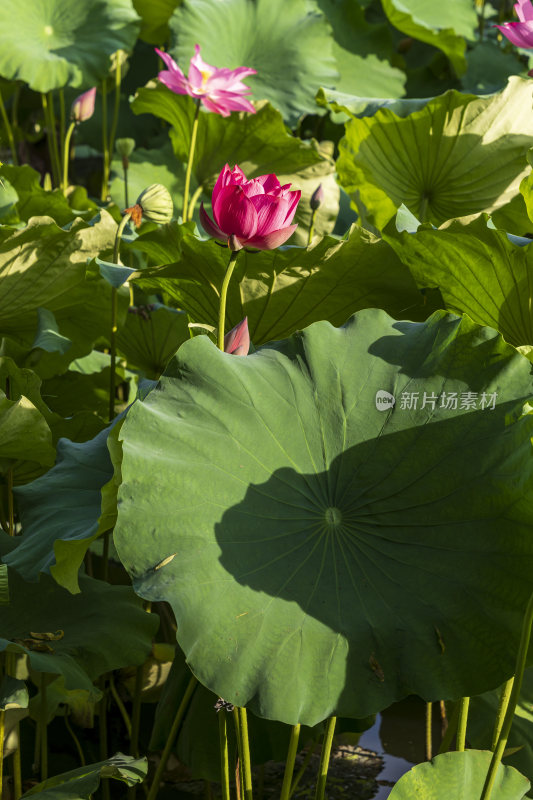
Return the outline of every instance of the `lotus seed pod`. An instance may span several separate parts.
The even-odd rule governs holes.
[[[160,184],[153,184],[143,191],[139,196],[136,203],[141,207],[143,216],[146,220],[161,224],[165,224],[171,221],[174,211],[173,202],[170,194],[166,188]]]

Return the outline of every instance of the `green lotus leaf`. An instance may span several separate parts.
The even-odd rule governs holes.
[[[392,99],[361,96],[326,88],[320,88],[316,96],[316,100],[319,106],[326,107],[335,112],[345,113],[352,117],[363,116],[373,116],[379,108],[388,108],[398,116],[403,118],[409,114],[426,106],[431,98],[416,98]]]
[[[159,621],[143,610],[141,602],[129,587],[114,586],[80,575],[81,594],[72,595],[49,576],[43,574],[38,583],[27,583],[10,567],[9,572],[11,603],[2,609],[2,637],[0,641],[0,650],[27,654],[31,668],[39,672],[63,675],[66,689],[82,689],[94,696],[93,680],[106,672],[129,665],[142,664],[151,647],[151,640]],[[56,638],[48,641],[46,647],[36,644],[31,632],[55,634]]]
[[[79,593],[78,572],[86,552],[92,542],[108,528],[100,523],[102,499],[101,490],[114,474],[106,442],[111,428],[107,427],[89,442],[77,443],[62,438],[58,443],[56,464],[44,475],[23,487],[16,488],[17,504],[24,533],[17,548],[4,557],[4,562],[15,569],[26,581],[37,581],[41,572],[51,573],[57,583],[73,593]]]
[[[239,255],[235,273],[228,290],[227,328],[231,328],[247,316],[251,339],[257,345],[292,334],[295,330],[324,318],[334,324],[341,324],[356,310],[375,306],[384,308],[394,316],[425,319],[433,309],[424,305],[424,298],[415,287],[412,277],[386,245],[355,226],[346,242],[326,236],[309,249],[293,247],[251,254],[243,252]],[[163,291],[196,322],[218,326],[219,294],[228,261],[228,251],[212,242],[202,242],[179,226],[171,226],[138,238],[134,245],[156,259],[175,261],[166,266],[144,270],[139,273],[138,284],[148,291]]]
[[[488,227],[486,215],[482,215],[474,220],[454,220],[439,230],[426,225],[413,234],[405,232],[395,233],[391,224],[386,239],[409,269],[420,287],[438,287],[447,309],[459,313],[466,313],[476,322],[496,328],[508,342],[516,346],[533,344],[533,317],[531,312],[532,290],[530,277],[533,264],[533,245],[519,246],[510,241],[506,233]]]
[[[43,397],[51,410],[64,417],[69,417],[77,412],[88,411],[107,421],[109,410],[110,362],[110,355],[93,350],[102,356],[102,363],[92,372],[80,371],[78,365],[86,359],[75,360],[66,372],[49,379],[44,380],[42,386]],[[125,371],[118,360],[116,367],[116,375],[119,380],[126,380]],[[93,358],[92,354],[85,358]]]
[[[37,308],[38,320],[37,334],[33,343],[33,348],[39,348],[51,353],[58,352],[64,355],[72,344],[71,340],[59,333],[57,322],[53,313],[43,308]]]
[[[448,800],[452,797],[456,800],[471,800],[481,796],[492,755],[490,751],[469,750],[460,752],[450,752],[439,755],[429,762],[418,764],[402,776],[389,795],[390,800],[412,800],[416,797],[420,800]],[[500,764],[493,788],[492,797],[502,800],[524,800],[530,787],[529,781],[514,768]]]
[[[181,2],[181,0],[132,0],[133,7],[141,18],[141,29],[138,37],[149,44],[162,45],[168,41],[170,34],[170,30],[168,26],[169,19],[176,8]]]
[[[90,693],[83,689],[66,689],[64,679],[61,675],[46,684],[46,717],[49,724],[57,716],[61,714],[68,715],[69,719],[80,727],[92,728],[94,724],[94,714],[95,704],[102,698],[102,692],[98,690]],[[42,690],[32,696],[29,705],[30,716],[37,722],[42,716]]]
[[[207,112],[200,115],[193,167],[193,174],[198,184],[210,192],[220,172],[226,163],[239,165],[249,179],[268,173],[296,175],[300,171],[323,160],[317,148],[288,133],[279,112],[268,103],[257,103],[257,114],[233,113],[227,118]],[[175,94],[162,84],[150,82],[146,87],[139,89],[132,103],[132,110],[137,114],[150,113],[167,121],[171,126],[170,136],[177,158],[186,163],[188,159],[195,108],[195,101],[189,96]]]
[[[512,674],[523,614],[530,593],[533,509],[531,490],[533,415],[527,413],[533,392],[530,362],[491,329],[440,311],[424,323],[397,322],[375,308],[355,314],[341,329],[323,321],[244,358],[223,353],[203,335],[184,343],[153,390],[131,407],[120,431],[123,451],[114,544],[141,597],[170,602],[177,619],[177,639],[195,676],[217,695],[272,720],[313,725],[333,714],[361,719],[412,693],[428,700],[466,696],[494,687]]]
[[[5,476],[8,470],[12,469],[14,473],[14,481],[19,482],[27,470],[43,467],[49,467],[54,463],[55,455],[55,449],[52,443],[52,434],[44,416],[27,397],[21,396],[15,400],[10,400],[0,391],[0,473]]]
[[[252,90],[254,100],[267,99],[279,110],[290,125],[294,126],[303,113],[316,113],[314,95],[321,85],[334,85],[338,76],[332,51],[333,41],[328,23],[313,0],[249,0],[186,0],[172,15],[169,23],[173,36],[171,53],[179,65],[187,74],[189,61],[194,52],[195,43],[200,45],[202,58],[208,63],[220,67],[236,68],[246,66],[257,70],[257,75],[247,77],[245,82]]]
[[[420,220],[440,224],[448,219],[485,211],[489,212],[505,204],[516,194],[521,180],[527,172],[525,157],[533,124],[533,113],[530,102],[531,88],[529,81],[513,77],[503,92],[487,97],[477,97],[452,91],[431,100],[421,109],[402,119],[386,108],[378,110],[374,116],[350,120],[346,126],[346,134],[339,144],[340,153],[337,165],[340,182],[372,224],[381,229],[403,202]]]
[[[15,192],[14,211],[16,218],[26,222],[33,216],[50,216],[61,226],[65,225],[73,220],[76,215],[61,190],[47,191],[40,186],[40,174],[28,165],[14,166],[3,164],[0,170],[0,176],[5,185],[0,187],[0,204],[5,204],[4,195],[9,192],[9,186]]]
[[[506,749],[505,759],[506,763],[518,770],[531,781],[533,777],[533,668],[525,669],[521,690]],[[491,739],[498,710],[501,692],[501,688],[471,698],[470,711],[468,725],[468,739],[473,747],[486,749],[490,748],[492,743]]]
[[[147,758],[134,758],[135,757],[119,753],[104,761],[87,765],[71,771],[57,775],[32,787],[23,797],[27,798],[38,794],[44,800],[89,800],[92,795],[99,787],[101,778],[112,778],[132,786],[143,781],[147,773]]]
[[[111,288],[100,276],[97,266],[87,266],[87,261],[112,247],[116,231],[116,223],[106,211],[101,211],[99,220],[91,224],[77,219],[66,231],[48,217],[32,218],[24,229],[13,233],[0,244],[0,334],[11,337],[17,344],[26,349],[25,365],[34,369],[43,377],[48,377],[65,371],[72,360],[91,351],[94,342],[102,336],[108,335],[111,303]],[[73,343],[65,352],[49,352],[34,348],[35,336],[38,329],[38,308],[43,308],[54,314],[59,334]],[[128,304],[128,291],[122,290],[118,298],[118,322],[123,322]]]
[[[477,24],[476,12],[469,0],[451,0],[442,6],[423,0],[383,0],[383,9],[392,25],[407,35],[441,49],[448,57],[457,73],[463,73],[466,68],[465,55],[466,43],[462,37],[473,40]]]
[[[190,330],[188,326],[188,316],[183,312],[157,303],[147,307],[132,309],[136,313],[130,313],[125,325],[117,336],[117,348],[126,358],[130,368],[140,369],[148,378],[157,379],[164,369],[168,362],[183,342],[190,338]]]
[[[12,708],[27,708],[29,697],[27,688],[24,681],[5,674],[0,685],[0,710],[4,710]]]
[[[15,0],[3,0],[0,9],[0,75],[11,80],[21,79],[37,92],[47,92],[67,86],[89,88],[108,75],[110,68],[110,56],[118,50],[132,50],[139,28],[139,17],[133,9],[130,0],[84,0],[83,4],[75,0],[49,0],[45,3],[35,0],[26,0],[22,17],[20,4]]]
[[[404,72],[391,65],[390,60],[395,53],[390,28],[386,23],[370,24],[366,21],[364,11],[357,2],[350,0],[317,0],[318,5],[332,26],[334,39],[333,52],[341,79],[334,82],[336,89],[342,92],[388,98],[398,97],[404,94],[406,76]]]

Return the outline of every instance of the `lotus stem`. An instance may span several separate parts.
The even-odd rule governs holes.
[[[2,797],[3,775],[3,760],[4,762],[3,754],[4,750],[5,730],[5,711],[2,707],[0,710],[0,776],[0,798]]]
[[[70,723],[68,713],[65,713],[64,719],[66,728],[74,743],[80,760],[80,763],[82,767],[86,765],[86,762],[82,747]]]
[[[109,421],[111,422],[115,414],[115,384],[116,362],[116,338],[118,327],[117,321],[118,309],[118,290],[112,286],[111,303],[111,320],[110,343],[110,374],[109,397]],[[131,216],[131,213],[126,213],[118,225],[114,244],[113,263],[118,264],[119,260],[120,241],[125,228]]]
[[[502,729],[503,723],[508,706],[511,693],[514,682],[514,675],[503,685],[500,697],[498,711],[491,744],[491,751],[494,752]]]
[[[528,602],[523,622],[520,643],[516,663],[514,680],[507,709],[497,744],[493,754],[480,800],[489,800],[497,773],[507,742],[521,689],[531,634],[531,628],[533,621],[533,593]]]
[[[244,796],[245,800],[252,800],[252,778],[250,754],[249,743],[247,717],[247,712],[245,707],[239,707],[238,709],[242,747],[243,778],[244,790]]]
[[[426,736],[425,743],[425,754],[426,760],[430,761],[432,758],[432,703],[427,701],[426,706],[425,729]]]
[[[139,757],[138,745],[140,726],[141,696],[143,681],[143,665],[139,665],[136,669],[131,718],[130,756]],[[128,787],[127,796],[129,800],[135,800],[137,786],[135,785]]]
[[[289,795],[289,800],[293,795],[296,789],[308,766],[316,747],[316,742],[315,739],[310,746],[298,771],[292,783]]]
[[[12,128],[7,115],[2,95],[0,90],[0,113],[5,128],[8,141],[12,156],[13,165],[18,166],[17,152],[16,151],[15,141]]]
[[[333,716],[328,719],[321,752],[318,776],[315,795],[315,800],[324,800],[325,789],[330,756],[337,717]]]
[[[104,675],[99,680],[99,685],[102,692],[102,697],[99,703],[99,752],[101,761],[107,760],[108,756],[107,716],[107,705],[106,680]],[[110,800],[109,778],[102,778],[101,785],[103,800]]]
[[[6,477],[7,481],[8,514],[8,529],[7,531],[10,536],[15,536],[14,507],[13,482],[13,467],[9,467]],[[6,376],[5,391],[6,399],[11,399],[11,393],[10,378]]]
[[[240,719],[237,706],[233,708],[233,714],[238,752],[237,762],[235,772],[235,784],[237,800],[242,800],[244,793],[243,757],[242,750],[242,740],[240,724]]]
[[[180,704],[177,710],[164,748],[146,800],[155,800],[159,789],[159,785],[166,766],[167,762],[181,723],[187,709],[190,700],[198,683],[196,677],[192,675]]]
[[[297,752],[300,733],[300,724],[292,726],[291,731],[283,781],[280,797],[280,800],[289,800],[294,768],[295,760]]]
[[[120,108],[120,89],[122,76],[121,75],[121,62],[120,58],[121,52],[119,49],[116,53],[115,86],[113,116],[109,141],[109,153],[111,158],[114,149],[114,145],[118,123]],[[110,165],[108,162],[108,169],[107,182],[109,179],[109,171]],[[125,207],[128,207],[127,202]]]
[[[17,142],[18,120],[18,112],[21,89],[21,83],[17,79],[13,98],[11,112],[11,123],[13,140],[15,148],[15,154],[17,161],[13,163],[16,167],[18,165]]]
[[[125,161],[123,160],[124,183],[125,208],[129,207],[128,190],[128,171],[129,167],[127,166]]]
[[[58,159],[56,137],[55,139],[54,120],[51,111],[51,94],[41,93],[41,97],[45,122],[47,133],[48,146],[53,179],[56,186],[60,186],[60,171]]]
[[[40,764],[41,782],[46,780],[48,776],[48,763],[47,740],[47,701],[46,678],[46,674],[42,672],[40,676],[40,692],[41,696],[40,701],[39,725],[40,731]]]
[[[109,684],[111,693],[123,719],[126,729],[128,737],[131,741],[132,725],[130,718],[123,702],[116,688],[112,673],[109,674]]]
[[[196,107],[191,134],[191,140],[185,178],[185,183],[182,216],[182,221],[186,222],[188,218],[188,201],[190,181],[196,141],[198,127],[200,108],[200,98],[196,102]]]
[[[104,79],[101,86],[102,96],[102,135],[103,157],[103,168],[101,192],[101,201],[106,202],[108,198],[108,187],[109,165],[110,154],[108,144],[107,127],[108,123],[107,118],[107,89],[106,80]]]
[[[218,346],[220,350],[224,351],[225,314],[226,310],[226,302],[228,286],[233,272],[238,254],[239,251],[233,250],[231,254],[226,273],[223,282],[221,290],[219,311],[218,332]]]
[[[65,142],[66,120],[64,90],[59,88],[59,100],[60,118],[59,116],[60,124],[59,132],[60,152],[60,160],[63,164]]]
[[[76,122],[72,121],[70,124],[64,139],[63,148],[63,171],[62,186],[63,194],[66,194],[69,184],[68,177],[68,173],[70,153],[70,146],[71,138],[76,126]]]
[[[449,751],[451,743],[456,733],[459,716],[460,705],[458,701],[454,705],[452,713],[448,723],[447,728],[439,748],[438,755]]]
[[[188,221],[192,221],[196,204],[203,191],[203,186],[201,185],[196,189],[191,198],[189,205],[188,217]]]
[[[470,697],[463,697],[459,702],[459,712],[457,728],[456,749],[458,751],[465,751],[466,732],[470,699]]]
[[[15,728],[18,744],[16,749],[13,754],[12,768],[13,770],[13,796],[14,800],[19,800],[22,795],[22,786],[21,763],[20,738],[20,724],[18,721]]]
[[[223,707],[218,712],[220,751],[221,782],[222,800],[230,800],[229,769],[228,748],[226,712]]]
[[[139,665],[136,670],[131,720],[131,733],[130,754],[135,757],[139,757],[138,746],[140,727],[141,696],[143,683],[143,665]]]
[[[313,209],[312,212],[311,219],[308,236],[308,241],[307,246],[310,246],[311,243],[314,235],[314,232],[316,216],[318,209]]]

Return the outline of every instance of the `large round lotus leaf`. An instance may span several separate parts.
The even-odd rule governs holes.
[[[169,22],[174,39],[171,53],[186,73],[196,43],[200,44],[202,57],[207,63],[220,67],[236,68],[244,65],[256,69],[258,74],[246,78],[245,82],[252,90],[254,100],[267,99],[280,111],[290,124],[295,125],[301,114],[317,112],[314,97],[319,87],[334,85],[338,76],[332,52],[333,40],[330,27],[313,0],[193,0],[187,0],[174,13]]]
[[[194,673],[211,690],[264,716],[290,723],[314,724],[332,714],[362,718],[413,692],[428,700],[474,694],[498,684],[512,673],[523,612],[531,590],[533,502],[531,492],[533,415],[520,413],[533,394],[530,362],[490,329],[440,311],[424,323],[396,322],[381,311],[372,309],[355,314],[342,329],[322,322],[244,358],[223,354],[203,336],[185,342],[154,389],[130,409],[122,428],[123,456],[116,539],[117,550],[141,597],[171,602],[178,624],[178,640]],[[387,392],[397,397],[393,410],[387,400]]]
[[[446,753],[436,756],[432,761],[419,764],[402,776],[389,795],[389,800],[449,800],[476,800],[481,796],[492,755],[490,751],[468,750],[467,751]],[[525,798],[530,786],[529,781],[514,768],[500,764],[493,787],[492,796],[495,800],[521,800]]]
[[[531,274],[533,267],[533,244],[520,246],[510,241],[505,232],[488,227],[486,215],[482,215],[476,219],[454,220],[438,230],[429,225],[422,226],[414,233],[394,231],[392,223],[388,228],[386,239],[412,273],[420,288],[438,287],[448,309],[457,313],[466,313],[476,322],[497,328],[508,342],[516,346],[533,345],[532,287]]]
[[[533,112],[531,106],[531,85],[528,80],[512,77],[503,92],[487,97],[479,97],[452,91],[431,100],[421,109],[401,118],[387,108],[380,109],[374,116],[350,120],[346,127],[346,134],[339,144],[340,153],[337,165],[340,182],[376,227],[381,228],[394,214],[402,202],[421,220],[439,224],[452,218],[495,209],[509,201],[518,191],[520,181],[528,171],[525,155],[530,144],[530,133],[533,128]]]
[[[24,0],[23,6],[18,0],[2,0],[0,7],[0,75],[9,79],[22,79],[35,91],[44,92],[69,86],[87,88],[95,85],[110,72],[110,55],[119,49],[131,51],[137,37],[140,19],[132,7],[131,0],[82,0]]]

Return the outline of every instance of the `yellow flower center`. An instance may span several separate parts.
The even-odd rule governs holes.
[[[205,87],[206,83],[213,73],[211,71],[207,71],[201,70],[202,80],[202,88]]]

